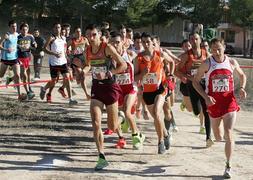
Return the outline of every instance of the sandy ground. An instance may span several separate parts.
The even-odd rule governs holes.
[[[11,179],[25,180],[30,179],[72,179],[154,179],[222,179],[225,163],[224,146],[224,142],[218,143],[208,149],[205,148],[205,136],[198,133],[199,129],[199,120],[190,113],[179,111],[179,103],[176,103],[173,109],[176,121],[179,128],[179,132],[173,134],[173,144],[170,150],[164,155],[157,155],[157,138],[152,120],[138,120],[138,126],[146,136],[146,140],[144,144],[144,148],[140,150],[132,150],[131,139],[130,133],[125,135],[128,143],[127,148],[118,150],[113,147],[118,138],[115,134],[105,137],[105,148],[106,156],[110,164],[106,169],[96,173],[94,169],[97,159],[97,152],[92,136],[92,129],[89,111],[89,101],[85,101],[81,88],[74,83],[75,90],[79,93],[75,97],[80,103],[73,107],[69,107],[67,100],[60,97],[59,93],[55,90],[53,94],[53,104],[47,104],[39,99],[39,84],[34,85],[33,88],[37,96],[32,102],[25,102],[19,103],[16,99],[15,89],[11,88],[5,89],[0,89],[0,168],[1,175],[0,179],[6,180]],[[253,178],[253,124],[252,120],[253,112],[245,111],[241,111],[238,115],[238,120],[236,124],[234,133],[235,137],[235,148],[232,167],[233,169],[233,179],[249,180]],[[107,127],[105,121],[106,117],[104,114],[103,128]],[[43,79],[47,79],[48,75],[43,75]]]

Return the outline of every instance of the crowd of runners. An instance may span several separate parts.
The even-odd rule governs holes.
[[[75,27],[72,35],[70,31],[71,25],[67,24],[54,23],[51,35],[46,40],[41,37],[39,29],[34,29],[33,34],[29,34],[29,26],[26,22],[19,25],[19,33],[17,33],[17,25],[16,21],[9,21],[9,31],[2,37],[0,46],[1,52],[0,79],[6,74],[6,82],[7,86],[11,81],[15,82],[19,101],[30,100],[36,96],[31,87],[33,81],[40,82],[40,72],[44,55],[48,53],[48,58],[51,80],[47,82],[45,86],[41,86],[39,95],[42,101],[45,97],[48,103],[52,102],[52,92],[57,82],[63,79],[63,85],[57,90],[63,97],[68,99],[70,106],[78,103],[72,96],[76,93],[71,84],[75,81],[82,86],[85,99],[90,100],[90,112],[92,121],[94,137],[98,151],[98,160],[94,170],[100,170],[109,165],[104,153],[104,135],[109,135],[116,132],[119,138],[115,148],[122,148],[126,147],[126,140],[123,135],[131,130],[133,149],[141,149],[145,140],[145,135],[137,128],[136,119],[142,118],[147,120],[152,117],[157,135],[157,154],[164,154],[171,146],[172,132],[178,132],[172,109],[175,99],[175,88],[180,88],[183,98],[180,108],[191,112],[200,119],[200,128],[199,133],[206,135],[206,148],[211,147],[214,143],[211,136],[211,128],[216,141],[225,140],[226,165],[224,174],[227,178],[231,177],[231,157],[233,149],[233,140],[232,133],[236,118],[236,114],[239,108],[234,95],[234,84],[233,71],[238,73],[240,81],[240,98],[246,98],[246,77],[236,60],[231,58],[224,54],[224,44],[223,40],[215,38],[210,42],[202,41],[200,35],[193,33],[182,44],[183,53],[177,56],[167,49],[160,46],[160,41],[159,37],[145,32],[141,33],[135,32],[130,28],[122,26],[115,30],[111,30],[108,23],[103,23],[100,27],[93,24],[88,25],[83,33],[81,27]],[[106,112],[108,129],[102,132],[101,124],[102,112]],[[92,74],[91,91],[86,88],[87,77]],[[221,133],[221,120],[223,119],[224,137]],[[31,67],[34,67],[34,78],[31,78]],[[21,93],[21,86],[24,86],[25,93]],[[180,87],[176,87],[176,80],[180,82]],[[33,59],[33,66],[29,63]]]

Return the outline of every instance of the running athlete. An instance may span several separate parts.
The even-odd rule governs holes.
[[[17,48],[18,33],[16,32],[17,30],[17,25],[16,21],[12,20],[8,23],[9,28],[9,32],[6,33],[2,40],[0,44],[1,54],[0,76],[1,79],[4,75],[6,71],[9,66],[12,67],[14,74],[14,81],[16,84],[20,84],[20,65],[18,61]],[[15,86],[17,87],[18,99],[19,100],[26,100],[21,95],[20,90],[20,86]]]
[[[144,32],[142,35],[142,43],[144,48],[143,52],[139,53],[134,62],[135,64],[134,68],[135,70],[135,81],[141,81],[143,85],[143,99],[148,108],[149,112],[152,116],[154,120],[155,127],[158,137],[158,154],[164,154],[169,145],[169,137],[166,130],[164,133],[165,126],[164,125],[164,121],[162,121],[160,117],[166,93],[164,85],[166,80],[165,75],[163,68],[163,62],[169,59],[168,55],[162,52],[155,50],[150,34]]]
[[[144,101],[143,102],[142,93],[143,93],[142,88],[141,82],[137,82],[138,91],[137,94],[136,114],[136,116],[139,120],[141,117],[142,111],[143,113],[143,117],[145,120],[149,120],[148,110],[146,105]],[[129,55],[135,60],[135,59],[140,52],[144,51],[144,49],[141,40],[141,34],[137,32],[138,33],[135,33],[133,38],[134,40],[134,44],[132,48],[127,50]],[[141,105],[142,107],[144,109],[141,109]]]
[[[233,128],[235,124],[237,112],[240,109],[236,101],[234,94],[235,87],[234,86],[234,79],[233,74],[234,70],[239,76],[240,82],[240,98],[245,99],[247,95],[245,90],[246,84],[246,77],[244,73],[236,60],[224,55],[224,40],[215,39],[211,40],[211,48],[212,56],[207,59],[199,68],[198,72],[194,78],[193,83],[194,87],[198,92],[205,100],[208,107],[208,111],[211,121],[213,132],[215,137],[217,141],[221,141],[222,137],[220,129],[220,124],[223,119],[225,145],[226,165],[224,175],[225,178],[231,178],[231,159],[233,148],[234,141],[232,136]],[[200,83],[204,74],[206,81],[206,93]]]
[[[145,139],[144,135],[140,133],[136,125],[132,112],[131,113],[133,106],[134,106],[136,101],[137,95],[136,87],[134,85],[134,69],[131,57],[128,54],[126,50],[124,50],[122,37],[120,33],[116,33],[111,34],[111,43],[122,57],[124,61],[125,61],[127,65],[127,69],[123,72],[115,75],[116,79],[116,83],[119,84],[122,91],[122,95],[119,101],[119,105],[124,112],[126,118],[125,119],[123,123],[122,121],[122,129],[123,131],[127,131],[129,126],[127,125],[129,124],[132,131],[132,138],[133,148],[136,149],[140,149],[142,146]],[[121,143],[122,144],[120,140],[118,143],[120,147]],[[128,124],[126,125],[124,127],[124,124]]]
[[[101,41],[101,33],[96,25],[92,24],[86,27],[86,36],[89,41],[89,45],[86,51],[86,60],[85,64],[84,73],[87,73],[91,67],[92,75],[91,100],[90,107],[93,128],[94,138],[95,139],[99,155],[99,158],[95,167],[95,170],[100,170],[109,165],[105,158],[104,151],[104,140],[101,128],[101,123],[103,106],[106,105],[107,117],[107,122],[108,128],[114,131],[119,128],[118,115],[118,101],[119,97],[122,92],[120,86],[115,83],[115,74],[121,73],[128,67],[122,58],[117,52],[114,47],[106,43]]]
[[[86,48],[88,45],[89,44],[87,38],[86,38],[82,36],[82,32],[80,27],[76,27],[74,37],[68,42],[68,46],[67,47],[71,46],[71,61],[71,65],[75,72],[76,76],[76,81],[81,84],[82,89],[83,89],[87,99],[89,100],[90,98],[90,96],[87,90],[86,84],[85,81],[85,76],[82,71],[82,70],[84,67],[85,59],[85,55],[84,55]],[[65,99],[66,95],[64,91],[64,86],[63,86],[58,89],[58,90]]]
[[[187,79],[187,83],[186,83],[190,98],[193,110],[193,112],[197,117],[200,113],[202,109],[204,114],[204,118],[206,133],[206,147],[210,147],[214,144],[211,138],[211,133],[210,120],[209,116],[207,112],[207,108],[204,99],[198,93],[194,88],[192,85],[192,81],[194,76],[197,72],[198,68],[199,67],[201,63],[205,61],[209,55],[209,54],[205,49],[201,49],[200,44],[201,44],[201,40],[199,35],[195,33],[195,34],[190,35],[190,42],[192,46],[192,49],[181,55],[181,59],[182,61],[178,64],[177,68],[177,72],[181,78],[182,79]],[[204,88],[206,82],[202,78],[201,84]]]
[[[129,49],[133,44],[134,44],[132,40],[127,37],[127,33],[126,28],[123,24],[121,25],[119,30],[123,38],[123,45],[125,50]]]
[[[32,90],[30,86],[30,84],[26,84],[31,82],[30,79],[30,70],[31,52],[31,48],[36,48],[37,46],[37,45],[34,38],[31,34],[28,34],[29,29],[29,25],[26,23],[22,23],[20,26],[20,30],[21,34],[18,37],[18,43],[17,41],[18,49],[18,59],[21,66],[21,75],[24,85],[25,90],[27,94],[28,100],[30,100],[35,97],[35,95]]]
[[[61,36],[61,26],[59,23],[55,23],[54,26],[54,34],[51,34],[46,43],[44,48],[46,53],[49,54],[49,63],[50,69],[51,81],[46,84],[46,86],[40,88],[40,98],[43,100],[45,96],[47,88],[49,91],[46,96],[47,98],[47,102],[51,103],[51,94],[54,87],[56,83],[59,71],[61,73],[63,77],[63,81],[66,86],[68,94],[69,101],[69,105],[73,105],[77,104],[77,101],[72,99],[71,83],[68,71],[66,55],[66,38]]]

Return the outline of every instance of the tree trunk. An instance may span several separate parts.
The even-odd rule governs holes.
[[[246,29],[244,26],[243,31],[243,57],[246,57],[247,56],[246,47]]]

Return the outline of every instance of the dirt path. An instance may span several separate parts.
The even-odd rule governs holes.
[[[82,96],[75,96],[79,103],[77,106],[69,107],[66,100],[62,99],[55,89],[53,96],[54,103],[48,104],[38,99],[39,85],[35,85],[34,89],[37,95],[33,102],[17,103],[14,88],[0,89],[0,168],[1,174],[0,179],[6,180],[11,179],[25,180],[30,179],[103,179],[196,179],[222,179],[225,159],[224,154],[224,143],[217,143],[209,149],[205,149],[205,136],[198,134],[199,128],[199,121],[192,114],[179,111],[179,104],[177,103],[173,109],[176,120],[179,128],[179,132],[173,134],[173,147],[164,155],[157,155],[157,140],[152,121],[138,120],[138,126],[147,137],[143,149],[138,151],[132,150],[130,134],[126,134],[128,144],[126,149],[120,150],[114,148],[117,139],[115,134],[110,136],[105,137],[106,154],[111,166],[100,172],[94,172],[94,168],[97,158],[96,148],[92,136],[92,130],[89,111],[89,102],[84,100]],[[233,179],[253,179],[253,127],[252,119],[253,113],[241,111],[239,115],[235,130],[235,136],[236,144],[233,161]],[[81,89],[75,85],[78,94],[82,94]],[[105,129],[105,120],[103,126]],[[13,99],[6,99],[8,97]]]

